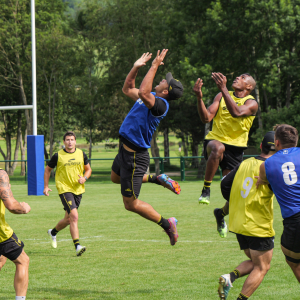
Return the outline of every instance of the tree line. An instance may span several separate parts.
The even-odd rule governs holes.
[[[197,101],[191,90],[198,76],[204,80],[203,94],[205,103],[209,105],[219,91],[211,78],[211,72],[220,72],[226,75],[229,89],[234,78],[243,73],[250,73],[258,82],[253,94],[259,104],[259,110],[250,134],[249,145],[257,145],[263,133],[270,130],[276,123],[287,123],[297,128],[300,121],[299,81],[300,29],[300,0],[255,0],[251,1],[239,0],[197,0],[153,0],[149,1],[139,0],[75,0],[68,2],[60,0],[36,0],[37,82],[38,134],[45,135],[45,143],[51,147],[45,151],[46,158],[53,155],[56,141],[60,140],[64,131],[74,129],[83,131],[89,145],[89,157],[92,158],[92,144],[108,138],[118,138],[119,127],[132,105],[131,100],[122,94],[122,85],[135,60],[145,52],[156,53],[157,49],[169,48],[164,66],[159,69],[154,84],[158,83],[169,71],[182,82],[185,89],[182,99],[170,103],[170,110],[167,117],[162,121],[158,129],[165,136],[165,152],[161,155],[168,156],[168,134],[171,130],[181,139],[184,155],[202,155],[201,143],[210,126],[202,124],[197,112]],[[31,104],[32,93],[31,72],[31,41],[30,0],[8,1],[0,0],[0,87],[1,105],[12,105]],[[0,135],[6,140],[6,150],[0,148],[0,152],[5,160],[17,159],[19,150],[25,160],[26,134],[32,134],[32,116],[30,110],[20,111],[1,111],[1,120],[5,126]],[[148,70],[145,66],[139,73],[136,81],[138,85]],[[14,171],[15,163],[6,163],[6,169],[11,175]],[[160,154],[154,139],[151,151],[156,156]],[[12,138],[16,138],[16,146],[12,150]]]

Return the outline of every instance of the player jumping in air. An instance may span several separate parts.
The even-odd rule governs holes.
[[[223,74],[219,73],[212,73],[212,77],[221,92],[217,94],[212,104],[207,109],[202,99],[203,94],[201,90],[203,83],[202,79],[198,78],[193,89],[197,97],[198,103],[198,112],[203,123],[208,123],[213,120],[212,130],[206,136],[204,142],[204,155],[207,161],[204,184],[201,195],[199,199],[199,203],[206,204],[210,204],[210,186],[213,178],[219,166],[221,167],[223,176],[227,175],[233,168],[242,162],[243,158],[243,153],[247,146],[249,132],[258,109],[258,105],[255,99],[250,94],[255,87],[256,83],[252,76],[246,73],[239,76],[233,81],[232,87],[235,91],[228,91],[226,86],[227,80]],[[226,202],[225,206],[221,209],[215,211],[218,227],[218,231],[221,237],[226,237],[227,233],[227,226],[223,217],[228,214],[228,203]]]
[[[142,183],[145,182],[152,182],[166,187],[178,195],[180,192],[179,184],[164,174],[157,176],[151,176],[145,175],[150,161],[148,150],[152,136],[160,122],[166,115],[169,109],[169,101],[178,99],[182,96],[183,90],[182,84],[177,80],[173,78],[171,73],[168,73],[165,78],[155,88],[155,93],[152,92],[153,81],[156,73],[167,53],[168,49],[163,49],[161,53],[158,50],[157,55],[142,82],[139,89],[135,88],[135,79],[140,68],[145,65],[151,58],[151,54],[145,53],[135,62],[133,67],[127,76],[122,90],[124,94],[133,99],[135,103],[123,122],[119,131],[121,144],[118,154],[113,162],[111,174],[111,179],[114,183],[121,184],[121,191],[125,208],[161,226],[169,236],[171,245],[175,245],[178,237],[177,229],[176,225],[177,221],[174,217],[167,219],[163,218],[151,205],[138,199]]]

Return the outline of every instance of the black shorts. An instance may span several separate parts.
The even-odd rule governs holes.
[[[285,220],[283,222],[284,227],[283,232],[281,238],[281,245],[287,249],[296,253],[300,253],[300,223],[299,221]],[[289,257],[285,255],[287,260],[296,263],[300,263],[300,259],[296,259]]]
[[[0,256],[2,255],[6,257],[10,260],[13,261],[17,259],[19,257],[23,250],[24,244],[23,242],[19,240],[15,233],[13,233],[13,235],[7,240],[1,243],[0,244]]]
[[[266,251],[270,250],[274,248],[274,237],[265,237],[267,238],[261,237],[257,237],[247,236],[239,234],[236,234],[237,239],[240,246],[240,249],[243,250],[249,249],[259,251]]]
[[[71,210],[75,208],[79,208],[82,197],[82,194],[78,195],[76,195],[70,192],[68,192],[59,195],[62,203],[64,207],[64,210],[68,212],[70,215]]]
[[[223,144],[225,146],[225,150],[223,153],[223,158],[219,165],[220,166],[222,170],[232,170],[232,169],[243,161],[243,157],[244,151],[247,147],[239,147]],[[204,156],[207,161],[208,159],[207,147],[208,143],[212,140],[204,140],[204,146],[203,144],[204,150]]]
[[[116,174],[120,176],[121,188],[121,192],[124,197],[130,197],[134,196],[136,200],[139,195],[142,183],[143,177],[146,172],[150,162],[150,159],[148,151],[138,152],[129,152],[121,145],[119,152],[115,158],[112,165],[112,169]]]

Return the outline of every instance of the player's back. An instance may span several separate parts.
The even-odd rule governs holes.
[[[277,152],[265,162],[266,175],[269,182],[276,197],[281,209],[282,217],[285,218],[292,216],[295,214],[300,212],[300,148],[296,147],[291,148],[283,149]]]

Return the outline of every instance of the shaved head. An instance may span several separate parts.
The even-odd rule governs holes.
[[[255,89],[256,83],[256,82],[252,76],[248,73],[244,73],[244,75],[248,75],[247,76],[246,82],[250,85],[251,85],[251,91]]]

